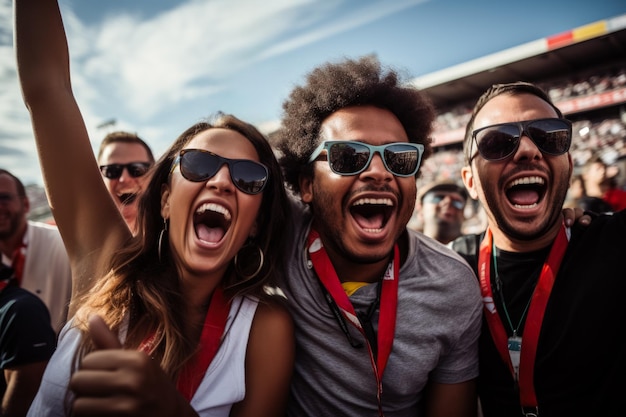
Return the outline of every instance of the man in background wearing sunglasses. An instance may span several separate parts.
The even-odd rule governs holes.
[[[426,235],[444,244],[447,244],[462,235],[462,227],[465,219],[464,211],[468,195],[466,189],[461,185],[449,180],[443,180],[441,181],[434,181],[421,187],[418,192],[416,211],[416,215],[421,226],[421,231]]]
[[[573,168],[570,154],[571,126],[545,92],[532,84],[519,82],[493,86],[478,99],[467,128],[464,145],[466,164],[461,173],[471,198],[479,199],[487,213],[489,229],[480,236],[464,236],[453,243],[453,248],[462,253],[477,272],[484,303],[484,316],[480,347],[479,394],[485,417],[518,416],[619,416],[626,410],[626,397],[623,392],[626,361],[623,332],[626,315],[623,296],[626,292],[624,257],[626,253],[626,211],[596,218],[586,227],[576,224],[571,228],[565,227],[561,213]]]
[[[102,141],[98,152],[97,159],[103,178],[106,187],[127,224],[134,234],[136,221],[139,196],[146,186],[149,179],[148,172],[154,163],[154,156],[149,146],[139,137],[135,134],[122,131],[108,133]]]
[[[476,414],[477,404],[474,379],[478,376],[477,347],[481,314],[480,296],[476,278],[467,264],[453,251],[407,228],[416,200],[416,179],[422,158],[430,153],[430,136],[434,114],[433,106],[417,89],[400,84],[398,73],[383,69],[374,57],[322,65],[309,74],[306,85],[295,88],[284,105],[283,127],[278,134],[278,143],[287,183],[303,204],[294,204],[295,219],[292,225],[287,280],[282,284],[296,327],[296,361],[288,410],[291,416],[411,416],[432,415],[471,416]]]

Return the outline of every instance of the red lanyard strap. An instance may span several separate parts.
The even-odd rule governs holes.
[[[178,377],[177,386],[178,391],[190,402],[205,375],[210,364],[216,355],[221,344],[225,329],[230,309],[230,303],[225,297],[221,287],[217,287],[212,294],[209,307],[206,315],[200,339],[199,348],[198,352],[189,360],[185,364]],[[153,346],[155,335],[151,334],[142,342],[138,349],[149,354],[155,348]]]
[[[395,330],[397,307],[398,283],[400,258],[398,244],[394,248],[394,259],[389,265],[382,281],[380,308],[378,332],[377,338],[378,346],[378,354],[374,354],[372,347],[351,302],[342,287],[339,279],[322,243],[317,231],[311,229],[307,242],[310,258],[319,279],[339,310],[342,316],[364,336],[368,349],[370,360],[378,388],[377,395],[379,410],[379,414],[383,416],[381,399],[382,389],[382,377],[392,348]]]
[[[565,227],[562,225],[543,266],[529,306],[528,315],[524,326],[520,357],[519,376],[520,400],[522,407],[538,407],[534,385],[534,367],[539,336],[545,311],[556,276],[568,244],[568,239]],[[485,317],[495,345],[503,360],[508,366],[514,378],[516,377],[508,350],[508,340],[506,331],[496,309],[491,287],[490,268],[492,245],[492,233],[488,228],[480,247],[478,266],[478,274],[483,300]]]
[[[217,353],[221,344],[230,308],[230,304],[224,295],[221,287],[217,287],[213,292],[208,310],[206,316],[200,340],[200,350],[186,363],[179,376],[177,384],[178,391],[190,401],[198,388],[210,364]]]

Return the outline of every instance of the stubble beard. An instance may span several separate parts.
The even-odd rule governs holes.
[[[532,241],[543,237],[558,221],[561,214],[568,188],[568,181],[564,181],[562,177],[557,180],[560,184],[556,190],[554,201],[550,215],[537,227],[532,231],[526,231],[512,225],[503,213],[497,200],[491,194],[485,193],[483,188],[483,193],[486,201],[487,207],[489,207],[497,227],[508,237],[516,240],[525,241]],[[481,185],[486,183],[482,181],[486,178],[481,178]],[[533,220],[532,219],[528,221],[529,225]],[[546,194],[543,198],[548,198]]]
[[[327,248],[327,251],[331,250],[341,256],[349,262],[363,264],[373,264],[389,257],[389,251],[379,255],[374,255],[368,256],[360,255],[349,249],[344,238],[344,231],[341,225],[345,225],[344,211],[342,208],[337,216],[331,208],[336,200],[333,196],[318,189],[315,189],[315,197],[311,203],[311,208],[318,233],[324,238],[324,244]],[[336,220],[334,222],[328,221],[330,219]],[[343,202],[340,206],[343,208]]]

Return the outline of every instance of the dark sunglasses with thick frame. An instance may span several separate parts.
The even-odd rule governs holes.
[[[470,146],[470,163],[478,154],[472,155],[471,145],[475,143],[479,154],[487,161],[498,161],[506,159],[515,153],[518,148],[523,135],[529,137],[542,153],[554,156],[561,155],[569,151],[572,137],[572,125],[569,120],[560,118],[546,118],[523,121],[497,124],[483,127],[472,132],[472,142]]]
[[[376,146],[357,141],[342,140],[328,141],[321,143],[312,153],[308,162],[311,163],[319,159],[323,150],[327,151],[326,157],[332,170],[335,174],[347,176],[359,174],[368,168],[375,153],[379,153],[386,169],[395,176],[406,177],[414,176],[419,169],[425,145],[407,142],[397,142]]]
[[[102,175],[109,179],[116,179],[120,178],[122,174],[124,169],[126,169],[131,177],[136,178],[140,177],[146,174],[150,168],[152,164],[145,162],[132,162],[134,163],[122,164],[113,164],[103,165],[99,166]]]
[[[246,159],[233,159],[225,158],[212,152],[201,149],[182,149],[174,162],[171,171],[175,169],[176,165],[180,165],[180,171],[183,177],[192,182],[201,182],[206,181],[216,175],[224,164],[228,165],[230,176],[233,183],[238,189],[247,194],[253,195],[262,192],[268,182],[269,172],[266,166],[258,162]]]

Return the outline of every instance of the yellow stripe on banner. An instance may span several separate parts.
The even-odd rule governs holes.
[[[607,33],[607,21],[600,21],[594,23],[577,28],[572,31],[573,37],[574,42],[578,42],[596,37],[603,35]]]

